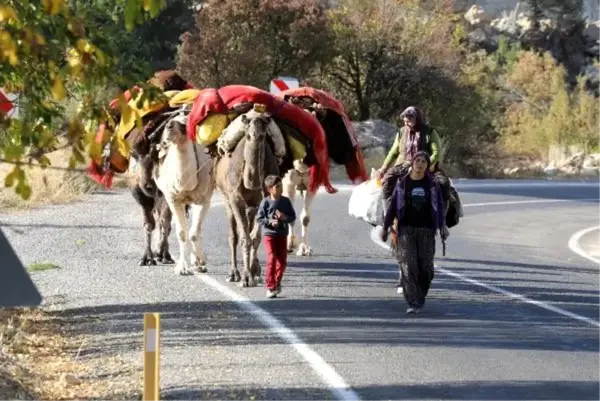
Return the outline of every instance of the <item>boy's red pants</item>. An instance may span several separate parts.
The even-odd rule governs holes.
[[[269,236],[265,235],[263,238],[263,243],[265,247],[267,264],[266,267],[266,285],[268,289],[273,290],[280,284],[287,265],[287,237],[282,235],[274,236]]]

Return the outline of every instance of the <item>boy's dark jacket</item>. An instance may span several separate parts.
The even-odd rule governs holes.
[[[263,235],[268,236],[278,236],[280,235],[287,236],[289,232],[289,223],[295,222],[296,216],[295,211],[289,198],[282,196],[278,200],[274,200],[269,197],[266,197],[262,200],[257,213],[256,220],[263,228]],[[287,221],[279,221],[279,225],[275,228],[268,224],[269,220],[275,219],[275,211],[278,210],[287,216]]]
[[[405,203],[405,184],[407,175],[399,179],[389,203],[387,211],[384,218],[384,226],[383,228],[385,232],[391,227],[395,218],[398,218],[398,229],[400,225],[399,222],[403,215]],[[444,204],[441,192],[438,184],[433,179],[429,173],[425,173],[425,178],[430,189],[431,197],[431,203],[432,219],[435,230],[440,229],[445,222],[444,211]]]

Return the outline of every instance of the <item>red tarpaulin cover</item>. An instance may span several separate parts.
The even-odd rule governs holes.
[[[275,116],[284,120],[312,142],[317,164],[310,167],[309,190],[314,193],[322,184],[330,194],[338,192],[331,184],[329,177],[329,160],[325,132],[316,118],[298,106],[288,103],[268,92],[252,86],[244,85],[230,85],[217,89],[205,89],[206,95],[202,97],[198,97],[194,103],[188,119],[186,130],[189,138],[195,141],[197,125],[205,119],[211,111],[222,113],[227,111],[222,108],[231,109],[240,104],[247,102],[265,104],[268,112]]]
[[[366,169],[364,165],[364,160],[352,122],[346,113],[343,104],[329,93],[322,90],[310,87],[300,87],[288,89],[277,94],[277,96],[283,99],[287,96],[301,97],[303,96],[310,97],[327,109],[330,109],[342,117],[348,134],[354,147],[353,157],[345,164],[346,170],[349,178],[353,183],[358,184],[369,179]]]

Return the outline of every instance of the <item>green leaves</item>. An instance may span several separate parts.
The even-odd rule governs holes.
[[[15,181],[17,181],[15,188],[15,192],[20,195],[22,199],[27,200],[31,197],[32,192],[31,187],[27,184],[26,180],[25,171],[17,164],[13,169],[5,178],[4,183],[5,187],[11,187],[15,185]]]
[[[16,165],[4,179],[4,187],[12,187],[24,199],[29,199],[32,190],[20,165],[36,161],[45,168],[51,164],[45,154],[55,149],[59,143],[72,147],[73,151],[69,165],[73,167],[86,162],[85,149],[92,136],[92,131],[105,116],[106,103],[115,95],[115,86],[129,87],[150,75],[148,69],[121,67],[119,57],[128,50],[121,46],[137,25],[157,16],[166,5],[166,0],[99,0],[91,2],[86,0],[44,0],[40,3],[27,0],[5,0],[0,7],[0,86],[9,92],[19,94],[19,119],[0,115],[0,159]],[[133,56],[126,61],[132,65],[142,64],[143,58],[137,59]],[[112,23],[113,18],[124,22],[118,25]]]
[[[125,10],[124,11],[125,25],[127,32],[132,32],[136,25],[143,23],[145,19],[144,11],[149,12],[150,18],[154,18],[159,14],[161,10],[167,6],[166,0],[126,0]]]

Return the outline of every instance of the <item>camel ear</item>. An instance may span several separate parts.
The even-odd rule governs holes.
[[[247,116],[248,115],[242,114],[241,116],[241,120],[243,124],[248,124],[249,120]]]

